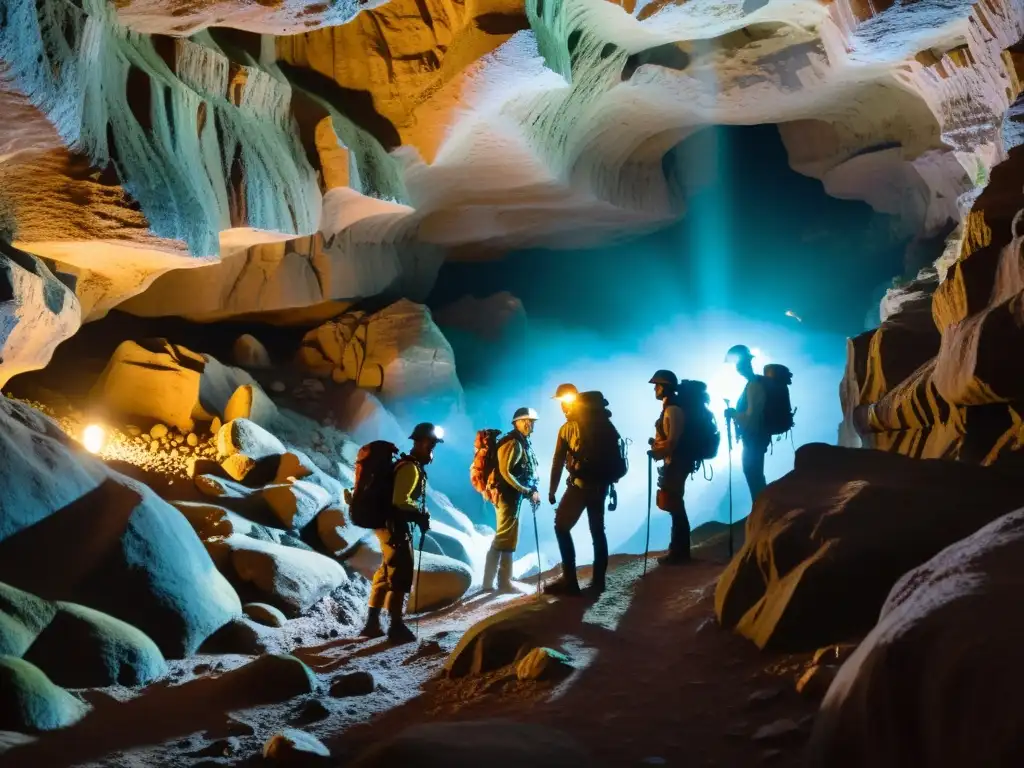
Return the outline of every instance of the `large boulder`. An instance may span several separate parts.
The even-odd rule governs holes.
[[[0,656],[22,657],[46,626],[51,622],[57,611],[56,607],[50,603],[26,592],[14,588],[6,584],[0,583]]]
[[[760,647],[811,649],[870,630],[891,587],[900,576],[997,517],[1024,504],[1024,484],[993,469],[949,461],[911,459],[878,451],[809,444],[797,450],[793,471],[767,487],[758,498],[746,525],[746,542],[719,580],[714,603],[719,622],[754,641]]]
[[[276,416],[276,408],[252,377],[240,369],[225,366],[210,356],[197,353],[163,339],[146,339],[138,342],[126,341],[119,345],[92,390],[92,399],[110,412],[126,416],[140,417],[176,427],[185,432],[191,431],[197,422],[210,422],[216,417],[225,421],[242,416],[260,423],[271,423]]]
[[[314,552],[235,534],[223,540],[214,540],[207,543],[216,562],[240,584],[252,585],[261,597],[290,616],[300,615],[347,581],[348,577],[343,568],[334,560]]]
[[[543,645],[539,635],[546,604],[530,602],[512,605],[480,620],[466,631],[446,661],[445,672],[450,679],[489,672],[520,661],[533,649]]]
[[[74,604],[49,602],[0,582],[0,656],[20,657],[38,667],[56,684],[70,688],[103,687],[117,684],[135,686],[147,683],[166,672],[167,667],[161,652],[150,638],[136,628],[105,614]]]
[[[1024,671],[1014,660],[1024,640],[1024,615],[1019,606],[1024,587],[1024,510],[1017,510],[994,521],[903,576],[892,589],[877,624],[841,668],[824,699],[809,747],[807,765],[813,768],[899,768],[912,765],[933,768],[959,768],[963,766],[1015,766],[1024,764],[1024,712],[1014,704],[1024,683]]]
[[[565,734],[546,727],[502,720],[451,723],[432,723],[413,726],[386,740],[371,747],[349,764],[353,768],[388,768],[399,765],[414,765],[418,768],[476,768],[484,763],[491,768],[563,768],[567,766],[585,767],[595,765],[593,758],[577,743]]]
[[[408,610],[419,612],[439,609],[455,603],[467,592],[473,581],[473,573],[469,566],[447,556],[424,552],[414,554],[420,569],[418,577],[418,590],[414,588],[408,599]],[[371,580],[381,561],[380,545],[375,535],[364,535],[360,544],[346,560],[346,564],[365,577]],[[417,533],[415,541],[419,541]]]
[[[216,568],[186,518],[146,487],[112,471],[67,437],[54,422],[23,403],[0,397],[0,540],[0,581],[43,598],[76,603],[109,614],[141,630],[154,641],[166,657],[179,658],[195,651],[204,639],[242,610],[237,594]]]
[[[352,381],[359,387],[378,392],[385,403],[416,397],[445,398],[461,405],[463,390],[456,374],[454,354],[446,339],[434,323],[428,307],[402,299],[375,313],[350,312],[307,333],[299,353],[299,361],[312,372],[331,377],[338,382]]]
[[[29,732],[37,732],[66,727],[80,720],[90,710],[87,705],[68,692],[57,686],[40,670],[29,662],[13,657],[0,656],[0,729]]]
[[[4,386],[14,375],[44,367],[49,361],[57,345],[77,331],[81,321],[81,309],[73,291],[53,274],[41,260],[30,254],[16,249],[0,238],[0,386]]]
[[[142,632],[129,624],[91,609],[68,603],[57,603],[55,616],[25,653],[24,658],[44,671],[51,680],[66,688],[106,687],[111,685],[138,686],[146,684],[166,673],[167,666],[159,649],[153,641]]]

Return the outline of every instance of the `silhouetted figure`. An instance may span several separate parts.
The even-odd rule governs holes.
[[[725,362],[735,362],[737,371],[748,381],[735,407],[726,410],[726,417],[735,424],[737,437],[742,443],[742,468],[753,502],[766,485],[764,466],[765,455],[771,442],[772,435],[765,424],[765,411],[767,403],[767,392],[764,380],[754,372],[752,364],[754,357],[749,348],[743,345],[736,345],[729,349]]]
[[[656,503],[658,508],[670,514],[672,523],[669,549],[666,555],[658,559],[661,564],[670,565],[690,562],[690,525],[684,503],[685,481],[693,469],[693,463],[679,454],[686,426],[685,415],[677,400],[676,391],[679,383],[675,372],[663,369],[656,372],[649,383],[654,384],[654,396],[662,402],[662,412],[655,424],[655,435],[648,453],[650,457],[664,463],[658,469],[658,474]]]
[[[556,491],[560,484],[563,468],[568,472],[566,489],[557,505],[555,513],[555,530],[562,561],[562,577],[544,588],[545,592],[553,594],[578,595],[580,590],[577,578],[575,549],[571,531],[586,509],[594,547],[593,577],[590,589],[596,593],[604,592],[608,558],[608,548],[604,524],[605,503],[610,487],[624,476],[626,471],[624,445],[611,420],[606,401],[600,392],[575,393],[571,385],[563,385],[556,397],[561,400],[567,419],[559,431],[552,463],[549,490],[549,503],[556,504]]]

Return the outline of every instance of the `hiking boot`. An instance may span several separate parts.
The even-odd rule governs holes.
[[[388,640],[395,644],[411,642],[416,639],[414,634],[405,624],[403,620],[403,613],[405,598],[405,593],[389,592],[387,598],[390,622],[387,634]]]
[[[570,580],[563,576],[554,582],[548,584],[543,587],[544,594],[573,596],[578,596],[582,593],[576,579]]]
[[[595,595],[599,595],[606,591],[606,584],[604,580],[593,580],[585,590],[588,594]]]
[[[524,594],[523,590],[518,587],[512,580],[513,563],[514,553],[510,552],[500,552],[498,568],[498,594]]]
[[[366,624],[360,633],[360,637],[375,638],[383,637],[384,633],[380,623],[380,609],[370,608]]]
[[[483,576],[482,591],[487,592],[491,592],[495,591],[495,580],[498,570],[501,552],[492,549],[487,551]]]
[[[685,565],[693,562],[692,558],[688,552],[674,552],[670,551],[665,555],[658,558],[659,565],[671,566],[678,565]]]
[[[389,641],[395,644],[402,644],[412,642],[416,640],[415,634],[407,626],[402,620],[393,621],[388,629],[387,636]]]

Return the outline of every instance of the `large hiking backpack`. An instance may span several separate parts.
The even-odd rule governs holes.
[[[588,483],[614,485],[628,473],[627,443],[620,435],[610,419],[611,413],[606,407],[608,403],[599,391],[579,393],[573,406],[572,417],[578,424],[580,431],[579,450],[574,452],[572,458],[572,476]]]
[[[685,414],[685,425],[682,437],[677,445],[675,453],[683,462],[692,463],[694,472],[704,461],[709,461],[717,456],[721,438],[714,413],[709,408],[710,399],[705,382],[693,380],[684,380],[679,383],[673,401]]]
[[[487,502],[494,504],[498,499],[498,490],[495,480],[495,475],[497,468],[497,452],[501,429],[482,429],[477,432],[474,444],[475,455],[470,468],[470,478],[473,488],[479,492]]]
[[[355,482],[353,491],[346,495],[349,501],[349,517],[352,524],[363,528],[378,529],[385,528],[391,514],[394,483],[394,470],[399,452],[398,446],[386,441],[373,441],[361,447],[357,455],[355,470]]]
[[[779,364],[769,364],[764,367],[762,380],[765,387],[766,397],[763,421],[766,432],[772,436],[783,435],[793,430],[795,410],[791,406],[789,387],[792,382],[792,373],[786,366]]]

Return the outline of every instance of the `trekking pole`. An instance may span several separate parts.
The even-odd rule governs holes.
[[[732,450],[733,446],[732,441],[732,421],[727,415],[726,419],[727,431],[728,459],[729,464],[728,471],[728,499],[729,517],[728,530],[729,552],[730,560],[733,556],[733,483],[732,479],[733,469]],[[730,408],[730,399],[725,399],[727,410]]]
[[[533,504],[531,503],[535,533],[536,550],[538,559],[537,566],[538,571],[537,575],[536,592],[539,597],[541,590],[541,580],[542,570],[539,540],[539,534],[537,522],[537,510],[540,504]]]
[[[414,588],[415,597],[413,610],[416,615],[416,636],[419,640],[420,616],[418,611],[419,593],[419,586],[423,552],[425,539],[425,528],[421,527],[421,538],[419,547]],[[421,502],[421,511],[426,515],[426,491],[425,488]]]
[[[650,527],[652,500],[653,457],[648,454],[648,470],[647,477],[648,481],[647,508],[647,520],[645,549],[642,578],[646,575],[648,555],[649,551]]]

